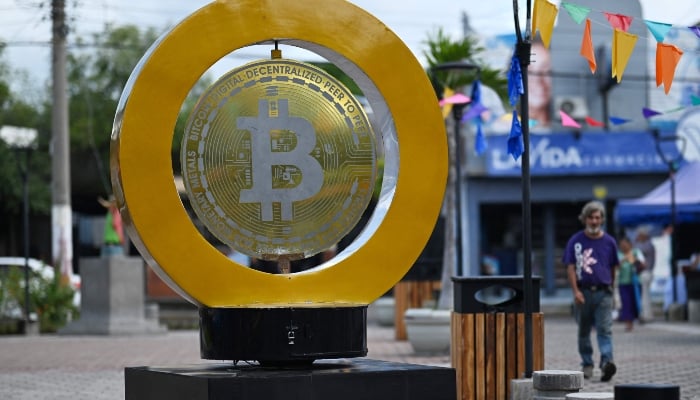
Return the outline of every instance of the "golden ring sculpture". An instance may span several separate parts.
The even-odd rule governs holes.
[[[176,291],[194,304],[210,307],[303,307],[367,305],[390,289],[407,271],[420,254],[431,233],[440,210],[447,173],[447,150],[445,130],[434,92],[423,69],[411,52],[391,30],[369,13],[344,0],[313,0],[296,2],[284,0],[218,0],[200,8],[163,36],[148,50],[130,77],[118,106],[111,139],[111,176],[117,201],[131,239],[149,265]],[[209,67],[231,52],[252,45],[274,41],[308,49],[336,63],[359,84],[373,108],[385,108],[390,117],[381,122],[382,139],[387,158],[384,171],[394,169],[395,176],[385,176],[380,201],[366,230],[345,251],[319,268],[296,274],[266,274],[233,262],[205,240],[195,227],[183,206],[174,182],[171,159],[173,133],[180,108],[190,90]]]

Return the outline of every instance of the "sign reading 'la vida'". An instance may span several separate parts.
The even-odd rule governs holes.
[[[567,175],[576,174],[581,175],[603,173],[642,173],[666,171],[667,167],[657,153],[653,136],[647,132],[632,132],[608,134],[583,132],[578,138],[569,133],[531,136],[530,154],[531,174],[536,175]],[[488,137],[488,149],[486,153],[486,170],[490,176],[520,176],[521,159],[515,160],[507,152],[507,135]]]

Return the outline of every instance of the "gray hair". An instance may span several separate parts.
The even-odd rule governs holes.
[[[597,211],[600,211],[601,215],[603,221],[605,221],[606,215],[605,211],[605,207],[602,202],[598,201],[590,201],[584,205],[580,214],[578,218],[581,222],[585,224],[586,219],[592,214]]]

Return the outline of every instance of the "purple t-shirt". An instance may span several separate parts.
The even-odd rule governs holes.
[[[619,265],[618,252],[616,243],[613,237],[606,233],[600,238],[592,239],[585,235],[584,231],[580,231],[572,236],[568,242],[563,257],[563,262],[565,266],[574,264],[579,284],[584,286],[589,285],[608,285],[612,284],[613,269]]]

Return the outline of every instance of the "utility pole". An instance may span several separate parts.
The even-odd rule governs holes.
[[[54,266],[60,267],[60,272],[64,279],[69,279],[73,272],[72,259],[73,253],[70,166],[70,148],[68,124],[68,100],[66,66],[66,39],[68,31],[65,15],[65,0],[52,0],[52,93],[53,100],[52,117],[52,138],[51,142],[52,168],[52,258]]]

